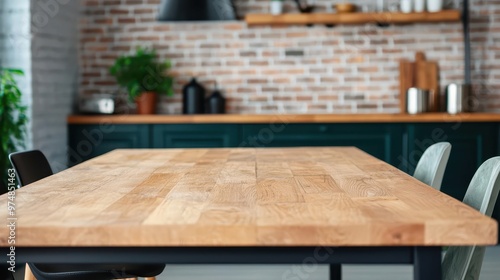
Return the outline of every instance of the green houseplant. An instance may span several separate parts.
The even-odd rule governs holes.
[[[110,68],[110,72],[116,79],[119,85],[127,89],[130,101],[136,101],[138,114],[154,114],[156,105],[157,94],[172,95],[173,93],[172,87],[173,83],[173,79],[166,75],[166,71],[171,67],[170,61],[158,62],[155,51],[139,48],[134,55],[121,56],[115,61],[114,65]]]
[[[26,132],[26,125],[28,120],[26,114],[27,107],[22,105],[21,92],[14,78],[17,75],[21,75],[25,74],[21,70],[0,68],[0,136],[1,140],[0,157],[0,170],[1,178],[0,183],[3,187],[0,191],[2,193],[6,192],[7,170],[10,166],[8,155],[20,147],[24,147],[24,144],[23,140]]]

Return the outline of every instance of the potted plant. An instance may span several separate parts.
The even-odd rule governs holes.
[[[285,0],[271,0],[270,6],[271,10],[271,14],[275,15],[279,15],[283,13],[283,1]]]
[[[27,108],[26,106],[22,105],[22,94],[13,76],[25,74],[21,70],[0,68],[0,136],[1,140],[0,153],[0,171],[1,177],[0,182],[0,186],[3,186],[0,193],[6,192],[7,180],[7,169],[11,167],[8,158],[9,154],[16,151],[17,148],[21,148],[25,146],[23,142],[26,130],[27,118],[26,114]]]
[[[169,61],[161,62],[157,62],[156,54],[154,50],[148,50],[140,48],[134,54],[117,58],[114,65],[110,68],[110,72],[116,79],[119,85],[127,89],[130,101],[135,102],[137,106],[137,114],[154,114],[156,110],[157,94],[172,95],[173,93],[172,87],[173,83],[173,79],[165,74],[171,65]]]

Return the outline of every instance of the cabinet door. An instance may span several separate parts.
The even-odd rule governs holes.
[[[265,125],[247,125],[243,126],[243,141],[242,146],[251,147],[283,147],[306,146],[354,146],[359,148],[370,154],[391,164],[395,164],[402,155],[402,126],[398,124],[379,124],[375,125],[367,124],[291,124],[287,125],[277,125],[273,126]]]
[[[408,156],[407,160],[409,173],[413,174],[414,169],[423,152],[430,145],[437,142],[446,141],[452,143],[452,150],[443,181],[441,191],[461,201],[465,194],[472,178],[476,171],[483,162],[492,157],[498,155],[498,139],[497,124],[481,123],[442,123],[438,124],[424,124],[408,125]],[[496,220],[500,220],[500,203],[497,203],[493,212],[493,216]]]
[[[158,148],[199,148],[222,147],[236,147],[239,143],[239,125],[234,125],[222,124],[218,125],[214,124],[189,124],[185,125],[179,124],[175,124],[171,125],[153,125],[153,147]]]
[[[452,143],[452,149],[446,172],[443,180],[442,191],[462,201],[469,184],[476,170],[483,162],[491,157],[495,156],[496,150],[496,140],[495,130],[496,124],[458,123],[451,124],[441,123],[439,124],[422,124],[408,125],[408,157],[406,163],[409,173],[412,174],[421,156],[427,147],[435,143],[444,141]]]
[[[69,125],[69,145],[70,147],[68,160],[70,167],[84,161],[116,149],[133,148],[149,148],[149,125],[112,125]]]

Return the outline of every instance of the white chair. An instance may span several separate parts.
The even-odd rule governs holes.
[[[426,150],[419,161],[415,170],[413,177],[426,184],[429,185],[438,190],[440,190],[442,182],[452,147],[450,143],[445,142],[441,142],[433,145],[426,149]]]
[[[491,217],[500,189],[500,157],[495,157],[482,164],[475,174],[469,186],[465,196],[463,202],[484,214]],[[443,270],[443,280],[478,280],[485,252],[485,246],[471,246],[469,247],[450,247],[447,251],[442,264]]]

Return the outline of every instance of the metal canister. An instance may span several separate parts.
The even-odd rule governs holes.
[[[410,114],[416,114],[421,113],[428,112],[429,108],[429,91],[413,87],[413,88],[408,89],[407,94],[407,112]]]
[[[456,114],[468,111],[468,101],[470,90],[470,86],[468,85],[457,84],[453,83],[454,84],[449,84],[446,88],[446,96],[447,112],[450,114]]]

